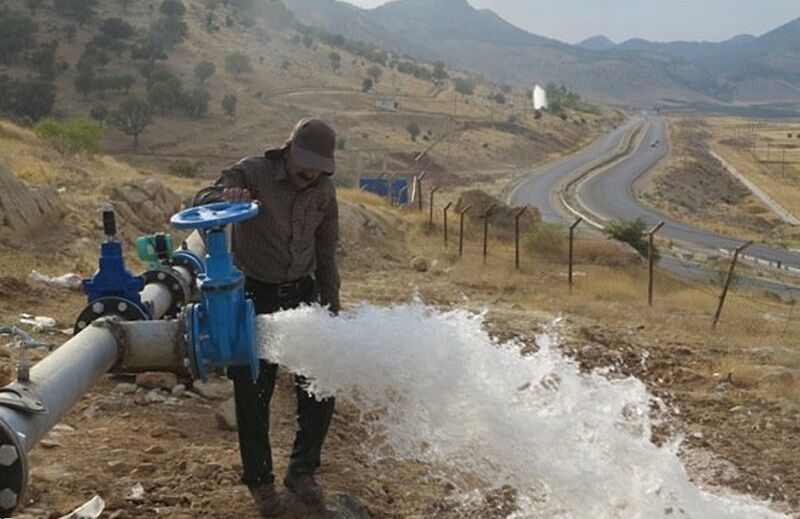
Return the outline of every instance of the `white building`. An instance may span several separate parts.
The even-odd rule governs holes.
[[[375,102],[375,107],[381,110],[395,112],[398,110],[398,103],[396,100],[387,98],[381,98]]]
[[[538,84],[534,86],[533,93],[533,105],[535,110],[540,110],[547,109],[548,105],[546,91]]]

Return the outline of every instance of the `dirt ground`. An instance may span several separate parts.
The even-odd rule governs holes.
[[[225,378],[215,379],[210,386],[191,389],[176,396],[164,393],[157,398],[131,384],[133,377],[107,376],[31,454],[31,489],[19,518],[57,518],[98,494],[107,501],[107,518],[256,517],[245,488],[237,482],[241,468],[235,432],[218,428],[215,411],[232,392]],[[800,466],[792,462],[800,453],[796,440],[800,427],[799,406],[761,399],[748,385],[715,370],[720,346],[686,331],[633,318],[600,321],[575,314],[565,316],[562,348],[586,369],[614,365],[612,373],[637,376],[671,409],[653,441],[684,433],[683,453],[693,479],[712,487],[726,487],[776,502],[789,510],[800,511]],[[343,302],[346,308],[365,300],[379,305],[407,301],[416,293],[430,303],[443,307],[466,306],[477,311],[489,308],[489,332],[503,339],[518,338],[525,345],[521,355],[536,349],[534,336],[560,312],[555,304],[552,309],[525,305],[525,296],[555,279],[538,279],[514,289],[440,269],[419,273],[408,266],[413,250],[407,244],[387,249],[366,241],[344,258]],[[344,492],[358,498],[375,517],[503,517],[513,510],[513,492],[501,492],[489,497],[487,508],[468,510],[452,506],[454,488],[423,462],[374,462],[362,447],[367,439],[357,411],[343,402],[338,407],[326,445],[319,480],[329,492]],[[5,277],[0,282],[0,315],[10,320],[15,312],[46,313],[57,318],[60,326],[68,326],[82,302],[80,295]],[[294,429],[293,398],[289,375],[281,375],[273,401],[272,434],[277,477],[283,475]],[[13,376],[11,348],[0,347],[0,364],[5,377]],[[297,509],[286,517],[324,517],[309,510]],[[144,494],[133,498],[132,489],[141,483]],[[54,344],[67,337],[52,336]]]

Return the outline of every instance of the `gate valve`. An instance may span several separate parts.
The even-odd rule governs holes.
[[[245,297],[244,287],[245,275],[233,264],[233,256],[229,248],[225,226],[252,218],[259,213],[259,205],[254,202],[221,202],[190,208],[174,215],[171,219],[173,226],[180,229],[197,229],[205,231],[207,244],[206,271],[198,276],[201,295],[200,302],[185,306],[183,313],[187,332],[185,337],[189,353],[189,367],[197,378],[207,381],[208,367],[249,366],[253,380],[257,379],[259,370],[258,346],[255,335],[255,310],[253,302]]]
[[[77,334],[97,318],[114,314],[126,320],[150,320],[150,311],[141,299],[140,292],[145,286],[144,277],[133,275],[125,266],[122,244],[118,239],[114,211],[103,211],[103,226],[106,239],[102,244],[98,270],[92,277],[83,281],[82,287],[87,296],[88,303],[77,319],[74,331]]]

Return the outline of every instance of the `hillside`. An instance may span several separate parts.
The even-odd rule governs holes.
[[[722,43],[698,43],[692,42],[656,43],[634,39],[617,45],[604,38],[593,38],[573,46],[531,34],[510,24],[491,11],[474,9],[464,0],[396,0],[370,10],[361,9],[333,0],[286,0],[286,4],[303,23],[323,27],[332,32],[352,35],[425,59],[441,59],[458,66],[505,80],[528,84],[553,81],[566,84],[583,94],[599,100],[629,105],[667,101],[764,102],[798,102],[797,76],[800,72],[800,51],[797,47],[800,19],[757,38],[745,35]]]
[[[771,500],[773,508],[797,514],[799,467],[785,460],[797,458],[800,387],[795,339],[800,325],[791,306],[753,294],[732,293],[718,333],[707,332],[717,295],[708,287],[657,274],[657,308],[642,311],[647,268],[626,250],[603,240],[579,237],[575,245],[576,281],[572,291],[565,286],[564,237],[526,238],[520,272],[513,271],[513,244],[491,238],[488,263],[481,258],[480,221],[468,219],[464,258],[442,248],[440,218],[430,233],[423,214],[391,207],[382,199],[351,189],[340,190],[344,317],[327,324],[324,351],[332,350],[349,383],[380,376],[380,407],[364,407],[364,391],[339,398],[318,478],[329,493],[345,492],[363,502],[376,518],[421,517],[502,519],[516,512],[542,516],[540,487],[566,493],[565,508],[585,505],[574,497],[575,488],[596,488],[589,505],[600,510],[619,510],[619,491],[637,508],[653,487],[633,484],[643,477],[678,490],[678,503],[697,485],[717,494],[741,493]],[[213,376],[208,385],[175,380],[170,390],[141,387],[131,375],[107,375],[30,454],[30,491],[17,519],[60,517],[98,494],[105,502],[107,516],[122,519],[159,516],[173,519],[254,517],[253,505],[241,481],[237,437],[223,417],[232,392],[230,380]],[[55,318],[57,327],[34,335],[56,347],[63,343],[85,295],[28,280],[32,268],[52,276],[72,271],[87,276],[95,269],[101,232],[96,209],[98,200],[115,198],[120,186],[157,181],[170,200],[189,194],[203,182],[144,170],[107,156],[63,158],[29,131],[2,120],[0,138],[4,166],[27,186],[56,185],[66,212],[62,218],[0,238],[0,323],[17,323],[22,312]],[[281,374],[273,401],[272,436],[277,475],[284,471],[295,427],[293,389],[288,374]],[[120,212],[127,252],[136,234],[168,229],[165,213],[150,220],[144,230]],[[0,384],[13,378],[17,348],[0,342]],[[403,316],[412,300],[411,320],[372,323],[373,333],[358,333],[367,320]],[[388,429],[418,449],[393,451]],[[607,487],[608,474],[624,474],[632,484]],[[287,519],[311,519],[321,516],[301,509]],[[40,347],[27,353],[35,363],[49,353]],[[128,251],[126,258],[134,272],[143,269]],[[397,421],[412,419],[410,429],[398,431]],[[597,435],[567,434],[563,431],[598,431]],[[411,399],[429,387],[425,402]],[[439,203],[456,199],[447,193]]]
[[[94,115],[107,120],[104,150],[147,168],[165,170],[172,160],[181,159],[197,165],[200,174],[212,175],[224,165],[282,142],[291,128],[301,116],[314,115],[328,119],[340,134],[338,182],[351,186],[358,175],[390,171],[406,174],[412,171],[414,157],[441,139],[423,164],[441,184],[458,185],[481,171],[516,170],[578,148],[619,119],[617,114],[605,110],[599,115],[576,113],[534,120],[526,91],[488,83],[458,70],[441,68],[438,79],[433,77],[434,65],[399,56],[380,47],[350,38],[324,38],[297,24],[281,2],[249,2],[209,3],[199,0],[185,1],[185,12],[168,17],[155,4],[103,2],[96,5],[86,20],[78,24],[76,12],[61,13],[45,2],[32,12],[24,1],[12,1],[9,16],[26,17],[36,24],[25,49],[5,59],[5,74],[13,78],[29,78],[35,69],[34,48],[51,50],[52,67],[40,72],[41,82],[54,81],[54,114],[61,118]],[[108,115],[130,97],[149,101],[153,108],[153,122],[138,136],[139,146],[113,126]],[[247,63],[240,74],[226,70],[226,60],[236,54]],[[450,75],[474,86],[474,93],[455,93]],[[226,96],[236,96],[235,112],[226,116],[221,103]],[[383,98],[398,103],[397,111],[386,111],[375,106]],[[198,76],[197,66],[211,67],[209,76]]]

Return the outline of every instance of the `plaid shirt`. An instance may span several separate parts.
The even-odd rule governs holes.
[[[288,177],[281,150],[269,150],[262,156],[247,157],[223,172],[214,185],[198,192],[194,199],[194,206],[220,201],[223,189],[227,187],[239,187],[247,189],[253,198],[260,202],[261,210],[257,216],[233,226],[232,248],[237,266],[249,277],[267,283],[278,284],[297,280],[313,274],[319,286],[322,305],[329,305],[332,311],[338,312],[340,280],[336,258],[338,239],[338,206],[334,185],[329,176],[324,175],[314,184],[303,190],[298,189]]]

